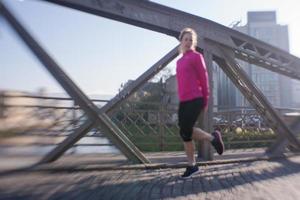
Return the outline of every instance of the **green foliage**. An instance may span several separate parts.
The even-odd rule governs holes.
[[[180,151],[184,150],[182,141],[180,137],[178,128],[174,125],[169,125],[167,132],[166,127],[153,124],[152,123],[151,128],[146,126],[140,125],[135,126],[135,125],[128,123],[125,127],[121,128],[124,132],[135,145],[140,149],[145,152],[170,151]],[[270,145],[275,140],[276,136],[273,131],[269,129],[265,130],[240,130],[238,129],[230,132],[228,131],[223,132],[223,137],[225,145],[227,149],[242,148],[249,148],[266,147]]]

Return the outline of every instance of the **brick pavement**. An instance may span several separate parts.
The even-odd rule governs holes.
[[[260,161],[245,163],[236,163],[220,165],[201,166],[201,173],[192,178],[183,180],[180,177],[184,170],[183,168],[175,169],[156,169],[138,170],[78,171],[48,171],[21,172],[10,174],[0,176],[0,199],[89,199],[196,199],[211,199],[215,200],[220,199],[234,199],[238,200],[243,199],[283,199],[287,200],[292,199],[300,199],[300,156],[296,156],[286,159],[278,159],[270,161]]]

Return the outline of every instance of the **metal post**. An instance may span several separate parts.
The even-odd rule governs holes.
[[[5,95],[4,91],[2,92],[0,92],[0,119],[5,117]]]
[[[164,127],[163,116],[164,118],[163,113],[163,106],[160,102],[158,113],[159,113],[159,138],[160,142],[159,143],[160,147],[160,151],[163,151],[164,149],[164,129],[163,125]]]
[[[200,128],[210,133],[212,132],[213,128],[212,124],[213,104],[213,65],[212,56],[211,52],[207,51],[204,51],[204,57],[208,74],[209,78],[210,92],[210,96],[208,104],[208,110],[206,111],[201,112],[200,117],[199,115],[198,121],[200,125]],[[199,141],[198,144],[199,144],[198,149],[198,158],[204,160],[213,160],[213,155],[210,142],[208,141]]]

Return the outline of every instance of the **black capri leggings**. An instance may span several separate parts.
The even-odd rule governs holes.
[[[204,102],[202,97],[183,102],[180,102],[178,112],[178,124],[180,128],[180,135],[182,139],[184,142],[188,142],[192,140],[192,136],[193,128],[198,117],[204,107]]]

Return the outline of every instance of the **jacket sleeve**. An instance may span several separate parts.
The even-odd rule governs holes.
[[[205,62],[202,54],[197,54],[195,57],[194,64],[196,70],[197,76],[199,79],[199,83],[202,89],[203,96],[204,100],[204,104],[206,108],[208,105],[208,101],[210,93],[209,84],[208,74],[207,71]]]

